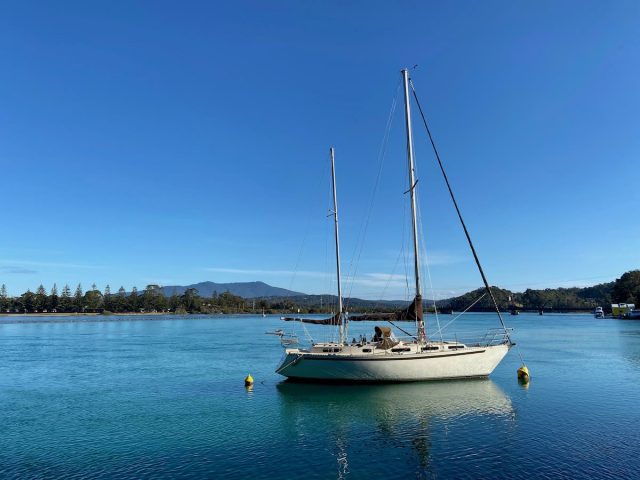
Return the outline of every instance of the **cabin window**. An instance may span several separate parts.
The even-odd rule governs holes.
[[[440,348],[436,346],[427,346],[422,348],[422,351],[435,351],[440,350]]]
[[[461,349],[465,347],[464,346],[458,345],[451,345],[453,346],[448,346],[448,349],[453,350]]]
[[[372,350],[368,348],[366,348],[362,350],[364,353],[370,353]]]
[[[326,352],[331,352],[331,349],[327,348],[323,348],[323,350],[321,351]]]
[[[333,352],[339,352],[342,350],[339,348],[335,348],[334,347]]]
[[[412,350],[408,347],[401,347],[399,348],[392,348],[391,351],[394,352],[406,352]]]

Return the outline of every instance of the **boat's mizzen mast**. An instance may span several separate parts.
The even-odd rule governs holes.
[[[414,305],[417,324],[417,337],[419,342],[425,342],[426,338],[423,315],[420,275],[419,250],[416,202],[415,190],[416,186],[415,175],[411,118],[409,91],[409,74],[407,69],[402,70],[404,89],[405,116],[407,139],[407,149],[409,176],[410,185],[409,190],[411,201],[414,253],[415,285],[416,295],[414,301]]]
[[[338,311],[339,333],[339,338],[340,344],[344,344],[347,333],[347,325],[343,310],[343,301],[341,287],[341,268],[340,259],[339,236],[338,208],[337,203],[336,180],[335,171],[334,148],[330,147],[330,154],[332,178],[333,200],[334,207],[332,213],[334,217],[335,233],[336,261],[337,286],[338,294]]]

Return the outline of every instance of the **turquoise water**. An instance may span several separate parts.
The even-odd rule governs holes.
[[[285,383],[274,372],[282,353],[276,337],[263,332],[286,326],[277,317],[164,317],[160,318],[108,317],[102,322],[88,317],[16,323],[0,319],[0,477],[39,479],[102,478],[489,478],[640,478],[640,322],[595,319],[576,315],[540,316],[524,314],[507,318],[534,377],[527,389],[517,383],[518,356],[513,350],[488,380],[373,386],[304,385]],[[480,314],[459,320],[458,330],[495,327],[495,317]],[[370,333],[373,324],[353,324],[350,334]],[[246,391],[242,380],[250,372],[257,381],[252,391]],[[311,333],[321,336],[327,327],[311,326]]]

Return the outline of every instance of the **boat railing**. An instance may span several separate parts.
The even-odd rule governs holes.
[[[446,343],[460,343],[469,346],[477,346],[481,347],[508,343],[512,329],[495,328],[489,330],[460,332],[453,334],[442,336],[442,341]],[[414,342],[416,337],[409,337],[400,336],[395,338],[402,341],[409,342]],[[430,341],[438,343],[441,341],[440,335],[435,334],[429,337]]]
[[[494,328],[496,329],[485,330],[481,332],[475,331],[455,333],[452,339],[450,335],[443,340],[451,342],[452,341],[470,346],[487,346],[503,344],[509,341],[511,329]]]

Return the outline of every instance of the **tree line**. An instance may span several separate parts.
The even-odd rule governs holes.
[[[309,298],[297,303],[291,298],[246,299],[228,292],[214,293],[209,297],[202,297],[195,288],[187,289],[184,293],[165,296],[160,285],[147,285],[141,292],[134,286],[129,293],[121,286],[114,294],[108,284],[103,291],[98,290],[95,284],[85,292],[79,283],[73,292],[67,284],[59,291],[55,283],[48,293],[42,284],[33,292],[29,290],[17,297],[9,297],[4,283],[0,288],[0,313],[214,313],[290,312],[309,313],[328,313],[334,310],[326,301],[320,305],[305,303]],[[492,291],[500,309],[505,311],[513,308],[533,310],[590,310],[600,305],[610,312],[610,303],[633,303],[640,309],[640,270],[634,270],[625,273],[615,281],[584,288],[563,288],[536,290],[528,289],[520,294],[492,286]],[[470,311],[488,311],[494,309],[483,288],[447,300],[438,301],[439,308],[460,311],[474,304]],[[377,311],[387,311],[395,307],[378,306]],[[357,310],[368,311],[371,307],[360,306]]]
[[[496,287],[492,287],[492,291],[500,309],[506,311],[514,308],[529,310],[556,310],[560,311],[575,310],[591,310],[600,305],[607,311],[611,311],[610,304],[615,303],[633,303],[640,309],[640,270],[633,270],[625,273],[615,281],[582,288],[566,288],[528,289],[520,293],[514,292]],[[471,311],[488,311],[493,310],[493,306],[488,296],[481,297],[485,293],[485,289],[478,289],[460,296],[439,302],[441,306],[458,311],[466,309],[477,300],[482,297],[471,309]]]
[[[98,290],[95,284],[85,292],[79,283],[74,291],[66,284],[60,291],[55,283],[48,293],[42,284],[33,292],[28,290],[20,296],[10,297],[4,284],[0,288],[0,313],[177,313],[235,313],[248,312],[255,308],[269,309],[271,305],[266,302],[249,303],[245,299],[229,292],[215,293],[210,297],[201,297],[196,289],[190,288],[180,295],[176,293],[166,297],[158,285],[148,285],[141,292],[134,286],[129,293],[121,286],[114,294],[108,284],[103,291]]]

